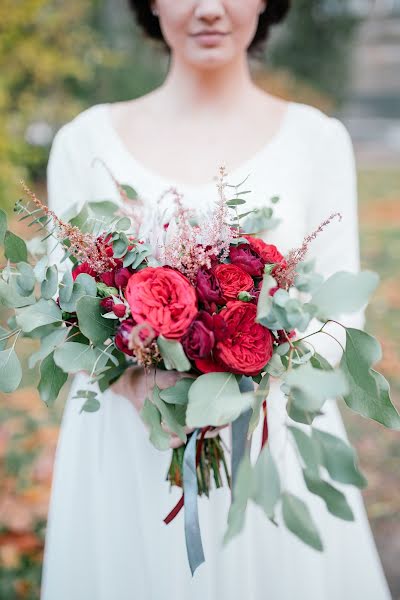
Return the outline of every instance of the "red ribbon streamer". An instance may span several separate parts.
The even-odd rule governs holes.
[[[263,402],[263,406],[264,418],[262,435],[261,450],[262,450],[266,443],[268,439],[268,431],[267,410],[267,403],[265,399]]]
[[[164,520],[164,524],[168,524],[177,516],[184,505],[184,492],[178,502]],[[205,435],[210,428],[212,427],[208,426],[203,428],[198,442],[196,453],[196,468],[199,462],[202,448]]]

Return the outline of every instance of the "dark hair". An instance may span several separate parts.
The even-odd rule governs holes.
[[[283,20],[290,8],[290,0],[267,0],[267,4],[266,8],[260,15],[257,29],[252,41],[247,50],[252,53],[257,54],[262,51],[269,35],[270,26],[278,23]],[[129,0],[129,5],[135,15],[137,23],[141,26],[147,36],[151,38],[162,42],[165,48],[169,49],[165,41],[159,23],[158,16],[153,15],[150,6],[150,0]]]

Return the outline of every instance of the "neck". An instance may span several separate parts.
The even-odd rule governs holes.
[[[196,117],[215,115],[225,116],[239,107],[243,108],[252,95],[260,92],[252,80],[249,65],[246,54],[241,55],[233,61],[220,67],[212,69],[201,69],[184,62],[172,54],[170,67],[166,78],[159,90],[163,97],[163,105],[168,112],[177,113],[182,117],[196,114]]]

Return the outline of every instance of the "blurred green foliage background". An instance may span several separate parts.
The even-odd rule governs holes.
[[[167,58],[154,42],[144,39],[128,12],[125,0],[25,0],[21,2],[2,0],[0,7],[0,205],[11,214],[14,203],[21,196],[20,177],[45,198],[46,163],[53,136],[57,128],[90,105],[140,96],[161,83],[168,67]],[[37,600],[39,596],[44,537],[53,463],[63,402],[50,409],[42,405],[36,390],[35,372],[25,377],[25,388],[9,397],[1,396],[0,433],[0,600]],[[331,114],[345,115],[351,100],[355,65],[353,61],[366,13],[351,10],[348,0],[296,0],[288,20],[273,33],[264,55],[252,63],[253,75],[260,86],[279,96],[314,105]],[[397,367],[400,356],[400,288],[397,262],[400,255],[400,162],[383,160],[380,152],[378,161],[370,152],[368,164],[359,159],[359,183],[362,266],[380,272],[382,283],[369,310],[367,328],[383,343],[384,357],[380,369],[391,381],[395,403],[399,406],[400,378]],[[369,515],[394,598],[400,598],[400,582],[396,558],[400,544],[398,460],[400,456],[399,435],[351,414],[343,411],[350,437],[361,455],[361,465],[370,482],[364,495]],[[32,348],[25,341],[23,350],[27,357]],[[356,144],[356,157],[362,156],[362,147]],[[20,224],[15,222],[15,231],[21,233]]]

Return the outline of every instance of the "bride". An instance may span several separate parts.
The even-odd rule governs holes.
[[[221,163],[227,168],[229,182],[237,184],[249,175],[246,185],[251,206],[263,206],[274,194],[281,197],[276,209],[281,224],[265,238],[286,252],[333,212],[343,213],[342,223],[333,223],[309,248],[318,270],[326,276],[337,270],[359,270],[356,173],[351,138],[341,122],[304,103],[286,102],[259,89],[250,78],[248,55],[266,39],[270,25],[283,19],[289,8],[289,0],[170,0],[131,0],[132,9],[148,36],[162,40],[170,54],[170,67],[163,85],[136,100],[91,106],[61,128],[54,139],[48,165],[48,196],[50,207],[60,215],[83,206],[84,202],[110,198],[121,202],[98,157],[104,162],[119,181],[133,186],[144,201],[149,224],[153,208],[165,189],[174,185],[184,196],[184,203],[198,211],[206,227],[207,211],[217,198],[215,176]],[[298,541],[284,526],[274,527],[254,504],[249,507],[243,532],[225,547],[221,546],[230,498],[228,489],[213,490],[209,498],[199,498],[199,514],[206,560],[191,578],[186,556],[182,513],[167,527],[162,521],[181,494],[165,480],[170,454],[154,449],[138,413],[144,400],[145,384],[142,371],[128,372],[100,397],[102,407],[95,413],[79,412],[83,401],[75,396],[76,391],[90,385],[82,372],[75,376],[65,405],[55,461],[44,556],[41,600],[339,600],[387,600],[390,596],[359,491],[342,485],[355,515],[355,522],[344,522],[329,514],[321,499],[307,492],[291,442],[284,437],[285,401],[278,382],[273,383],[268,401],[269,443],[287,488],[307,502],[323,538],[325,550],[322,554]],[[335,401],[328,401],[317,427],[347,438]],[[337,345],[325,335],[316,348],[333,363],[339,360]],[[161,388],[172,384],[178,374],[158,372],[157,381]],[[363,327],[362,313],[349,318],[346,324]],[[261,428],[255,431],[252,453],[258,453]],[[229,429],[221,431],[229,445]],[[171,448],[178,442],[171,436]]]

